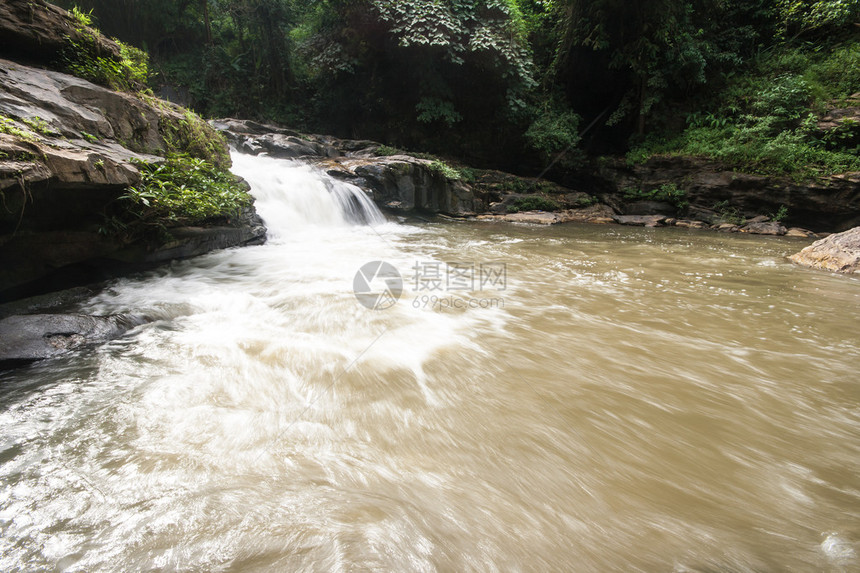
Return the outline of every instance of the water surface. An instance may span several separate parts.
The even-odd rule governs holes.
[[[670,229],[581,226],[534,227],[485,223],[396,223],[365,216],[347,190],[332,191],[309,169],[268,159],[237,156],[235,169],[250,180],[272,237],[267,245],[219,252],[114,283],[82,311],[147,313],[154,321],[109,344],[0,376],[0,570],[88,571],[851,571],[860,570],[860,396],[860,280],[797,268],[784,259],[807,242]],[[386,310],[369,310],[352,295],[354,274],[366,261],[385,260],[401,271],[404,288],[400,302]],[[475,282],[471,291],[454,288],[471,264],[474,273],[504,265],[504,280]],[[439,289],[427,281],[434,270],[442,271]]]

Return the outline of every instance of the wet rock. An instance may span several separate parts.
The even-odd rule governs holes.
[[[666,220],[666,217],[662,215],[621,215],[615,217],[616,222],[623,225],[640,226],[653,227],[662,226],[664,221]]]
[[[809,230],[795,227],[788,229],[785,236],[790,237],[797,237],[812,238],[817,236],[815,233]]]
[[[615,223],[614,218],[610,217],[595,217],[587,220],[588,223],[597,224],[611,224]]]
[[[481,220],[500,221],[518,223],[526,223],[546,225],[556,224],[562,222],[559,214],[551,212],[539,211],[526,211],[524,212],[512,213],[501,215],[479,215],[476,219]]]
[[[596,172],[607,189],[612,189],[605,195],[621,196],[625,188],[650,189],[666,184],[675,184],[684,189],[690,207],[685,217],[689,219],[702,220],[713,224],[717,221],[701,213],[713,210],[714,204],[725,202],[742,215],[777,212],[782,205],[788,209],[788,222],[817,230],[843,230],[860,225],[860,173],[848,173],[807,181],[797,181],[787,177],[772,177],[741,173],[718,161],[695,157],[661,156],[652,158],[644,163],[631,166],[623,159],[604,161]]]
[[[592,205],[586,208],[576,209],[568,209],[555,212],[539,211],[528,211],[515,213],[495,214],[484,214],[476,216],[478,220],[526,223],[549,225],[576,222],[601,223],[599,224],[616,223],[613,209],[605,205]]]
[[[712,227],[716,230],[722,232],[726,232],[735,233],[739,231],[740,227],[734,224],[730,223],[720,223]]]
[[[683,228],[702,229],[708,228],[708,224],[702,221],[694,220],[678,220],[675,222],[675,226]]]
[[[849,274],[857,273],[860,268],[860,227],[856,227],[847,231],[831,235],[814,243],[788,258],[796,263],[814,268]]]
[[[624,205],[623,212],[624,216],[634,216],[657,215],[671,216],[676,214],[677,210],[674,206],[666,202],[652,201],[638,201]]]
[[[159,163],[170,147],[161,128],[187,122],[185,111],[166,102],[154,102],[131,94],[117,92],[60,72],[34,68],[0,59],[0,112],[14,129],[0,135],[0,191],[3,201],[0,210],[0,300],[9,300],[32,293],[26,289],[36,281],[50,282],[51,277],[82,264],[94,268],[125,250],[148,254],[160,246],[134,244],[134,240],[101,233],[107,211],[127,189],[141,181],[135,161]],[[221,247],[259,242],[260,225],[255,220],[215,221],[207,239],[184,237],[186,246],[162,245],[161,252],[201,253],[206,245]],[[210,161],[222,164],[229,159],[226,146],[207,124],[200,127],[211,132]],[[0,31],[10,22],[9,5],[0,6]],[[182,147],[185,135],[177,135],[173,143]],[[35,1],[35,9],[55,12]],[[34,30],[46,23],[30,22]],[[72,285],[64,282],[59,288]]]
[[[738,230],[742,233],[747,233],[763,235],[768,235],[781,236],[786,234],[787,229],[777,221],[767,221],[765,222],[750,222],[746,224]],[[756,219],[760,219],[758,216]]]
[[[0,320],[0,367],[6,368],[60,355],[88,344],[104,342],[120,336],[132,328],[146,322],[142,317],[126,315],[96,316],[77,314],[35,314],[33,315],[15,315]]]

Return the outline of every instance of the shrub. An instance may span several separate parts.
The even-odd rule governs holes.
[[[120,199],[117,212],[102,230],[106,233],[117,234],[122,233],[129,237],[142,235],[152,230],[162,231],[171,226],[199,224],[212,219],[228,219],[238,216],[243,209],[252,203],[252,198],[236,177],[225,169],[219,168],[204,160],[183,155],[170,155],[164,163],[135,162],[140,170],[141,178],[139,184],[129,188]]]
[[[67,44],[61,55],[61,59],[68,72],[83,79],[120,91],[136,91],[145,88],[149,78],[148,57],[146,52],[115,39],[112,40],[119,46],[119,57],[109,52],[105,55],[106,49],[102,44],[101,33],[92,26],[91,16],[74,7],[70,13],[72,21],[78,34],[77,40],[67,36]]]
[[[538,195],[533,196],[517,198],[507,208],[508,213],[515,213],[523,211],[532,211],[536,210],[545,211],[556,211],[560,210],[560,206],[554,201]]]
[[[462,175],[458,170],[439,160],[435,160],[429,165],[429,169],[434,172],[439,174],[448,179],[455,180],[462,180]]]
[[[686,191],[680,188],[675,183],[666,183],[657,188],[647,191],[640,189],[629,188],[624,190],[624,195],[625,199],[633,201],[644,200],[666,202],[682,210],[689,206],[687,198]]]

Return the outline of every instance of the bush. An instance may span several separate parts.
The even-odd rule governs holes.
[[[62,53],[61,58],[67,71],[73,75],[118,91],[136,91],[146,88],[149,77],[148,58],[146,52],[115,39],[112,40],[119,46],[119,58],[109,52],[105,57],[106,48],[102,44],[101,33],[93,27],[90,15],[74,7],[70,13],[72,21],[79,36],[79,41],[67,36],[67,44]]]
[[[439,160],[435,160],[429,165],[429,169],[434,172],[439,174],[448,179],[455,180],[461,180],[463,175],[456,169]]]
[[[578,132],[580,118],[575,112],[567,110],[558,112],[552,108],[541,113],[532,123],[524,135],[529,146],[540,154],[543,160],[548,162],[554,160],[557,155],[566,152],[567,163],[574,164],[580,157],[579,151],[573,151],[581,139]]]
[[[543,211],[556,211],[560,210],[560,206],[554,201],[538,195],[533,196],[517,198],[507,208],[508,213],[515,213],[523,211],[532,211],[536,210]]]
[[[145,234],[152,230],[162,231],[171,226],[200,224],[212,219],[230,219],[239,215],[241,211],[252,203],[252,199],[238,179],[227,170],[219,168],[204,160],[183,155],[170,155],[164,163],[135,162],[141,172],[141,180],[139,184],[129,188],[120,199],[117,212],[109,221],[103,232],[113,234],[124,234],[129,238]]]

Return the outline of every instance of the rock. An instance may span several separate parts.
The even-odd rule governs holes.
[[[750,222],[746,224],[738,230],[742,233],[747,233],[763,235],[774,235],[778,236],[785,235],[788,230],[778,222],[774,221],[769,221],[767,222]]]
[[[120,336],[132,328],[146,322],[145,318],[127,315],[95,316],[76,314],[35,314],[33,315],[15,315],[0,320],[0,367],[5,368],[17,366],[22,364],[63,354],[87,344],[103,342]]]
[[[541,211],[526,211],[524,212],[512,213],[501,215],[478,215],[477,220],[487,220],[520,223],[526,223],[548,225],[556,224],[562,222],[560,217],[557,213]]]
[[[712,227],[716,230],[722,232],[727,232],[734,233],[739,231],[740,227],[731,223],[720,223]]]
[[[622,215],[615,217],[616,222],[623,225],[627,225],[653,227],[661,226],[666,219],[666,217],[662,215]]]
[[[600,186],[612,191],[602,194],[600,199],[609,204],[613,199],[602,195],[621,197],[625,188],[650,189],[673,183],[683,188],[690,205],[686,218],[714,223],[718,221],[701,213],[712,212],[715,204],[725,201],[742,214],[775,213],[784,205],[788,211],[788,222],[815,230],[843,230],[860,225],[860,173],[848,173],[799,182],[788,177],[771,177],[737,172],[718,161],[694,157],[672,156],[656,156],[641,164],[631,166],[623,159],[603,161],[595,172]]]
[[[77,30],[78,27],[66,11],[43,0],[4,0],[0,5],[0,56],[10,57],[49,67],[56,66],[63,61],[64,51],[68,49],[71,42],[81,45],[87,45],[94,40],[99,57],[119,62],[123,59],[119,45],[102,35],[86,34]],[[146,86],[138,86],[142,89]]]
[[[707,209],[696,206],[691,206],[686,210],[685,215],[688,220],[696,220],[703,221],[711,225],[714,225],[722,221],[719,215],[711,209]]]
[[[683,228],[701,229],[708,228],[708,226],[706,222],[695,220],[678,220],[675,222],[675,226]]]
[[[0,112],[8,129],[0,135],[0,187],[3,202],[0,211],[0,301],[33,294],[26,286],[42,279],[47,288],[55,288],[49,277],[82,265],[87,266],[86,280],[105,278],[99,269],[113,268],[119,260],[125,266],[133,253],[141,254],[140,265],[170,258],[170,253],[186,257],[213,249],[262,241],[263,227],[253,215],[233,222],[213,221],[211,232],[176,230],[170,244],[148,244],[98,232],[105,224],[105,213],[127,189],[141,181],[135,161],[161,162],[172,144],[220,165],[229,160],[228,149],[218,134],[202,121],[194,135],[182,131],[181,126],[190,124],[185,111],[173,105],[114,91],[60,72],[33,68],[0,59]],[[0,6],[0,30],[6,25],[3,14],[8,15],[8,5]],[[190,141],[195,137],[208,140],[204,144]],[[73,286],[60,280],[56,287]],[[164,134],[171,133],[169,145]]]
[[[670,216],[676,214],[677,210],[674,206],[668,203],[656,201],[638,201],[624,205],[623,214],[629,216],[640,216],[659,215]]]
[[[785,236],[790,237],[799,237],[810,238],[817,237],[815,233],[809,230],[795,227],[792,227],[786,232]]]
[[[745,225],[763,223],[769,222],[771,217],[764,215],[759,215],[745,221]]]
[[[814,268],[849,274],[857,273],[860,268],[860,227],[856,227],[847,231],[831,235],[818,241],[789,257],[793,262]]]

